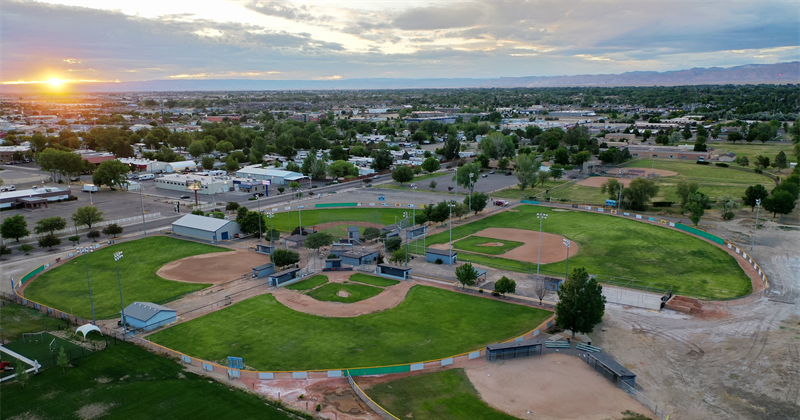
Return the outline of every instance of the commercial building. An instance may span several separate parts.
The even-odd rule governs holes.
[[[240,169],[236,173],[237,178],[246,178],[254,180],[270,181],[272,185],[287,185],[294,181],[301,181],[308,178],[301,173],[271,168],[263,168],[259,165],[251,165]]]
[[[41,188],[33,187],[35,188],[0,193],[0,208],[4,209],[25,208],[33,208],[48,207],[48,202],[55,202],[69,199],[71,192],[69,189],[63,189],[55,187],[49,187]]]
[[[700,158],[707,161],[711,159],[712,155],[712,151],[701,152],[691,151],[681,147],[657,146],[648,146],[643,145],[639,146],[629,146],[628,149],[632,157],[652,158],[663,159],[695,160],[700,160]]]
[[[175,234],[183,235],[198,239],[205,240],[213,243],[220,240],[228,240],[237,237],[241,232],[239,224],[232,220],[219,219],[214,217],[202,216],[189,214],[172,223],[172,229]]]
[[[189,191],[189,187],[197,185],[199,188],[196,193],[206,195],[223,193],[234,189],[234,180],[229,177],[217,177],[203,176],[196,174],[180,175],[182,174],[173,174],[154,179],[154,185],[158,188],[185,192]]]
[[[175,162],[166,163],[164,171],[170,173],[188,171],[197,171],[197,165],[194,161],[190,160]]]
[[[24,154],[30,152],[30,146],[0,146],[0,162],[8,162],[13,160],[13,155],[18,152]]]
[[[168,162],[163,162],[155,160],[148,159],[128,158],[118,158],[119,161],[128,165],[134,165],[137,172],[154,173],[160,173],[165,171]]]

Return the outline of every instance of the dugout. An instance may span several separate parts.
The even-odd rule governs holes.
[[[377,260],[380,251],[374,250],[364,250],[352,249],[350,250],[339,254],[339,258],[341,258],[343,263],[355,266],[359,265],[368,264],[372,262]]]
[[[375,272],[383,276],[395,278],[401,280],[407,280],[411,272],[411,268],[404,267],[391,265],[387,264],[378,264]]]
[[[438,249],[428,248],[426,251],[426,261],[434,263],[438,260],[440,260],[445,264],[452,265],[457,263],[457,251],[442,250]]]
[[[595,370],[607,377],[610,380],[616,384],[618,380],[624,382],[631,387],[635,387],[635,383],[636,375],[628,369],[617,362],[609,355],[602,353],[590,353],[586,355],[593,363]]]
[[[293,280],[297,278],[301,277],[301,268],[291,268],[286,270],[279,272],[271,274],[268,277],[270,286],[276,287],[285,283]]]
[[[545,277],[544,280],[546,289],[548,290],[557,291],[560,287],[560,285],[563,281],[563,279],[550,277]]]
[[[275,248],[274,246],[270,245],[257,244],[255,249],[257,253],[266,254],[266,255],[270,255],[274,252]]]
[[[253,268],[253,278],[259,278],[267,276],[275,272],[275,268],[273,263],[268,263]]]
[[[297,248],[303,245],[305,240],[307,236],[296,234],[297,235],[292,235],[284,239],[285,245],[287,248],[291,245],[293,248]]]
[[[147,302],[134,302],[124,309],[124,315],[126,323],[132,327],[146,331],[152,330],[176,321],[176,310],[158,304]]]
[[[322,271],[351,271],[353,266],[348,266],[343,263],[342,259],[338,258],[327,258],[325,261],[325,267]]]
[[[528,357],[542,354],[544,340],[540,339],[528,339],[530,340],[506,342],[507,343],[491,344],[486,346],[486,361],[505,360],[523,357]]]
[[[342,253],[349,252],[353,249],[353,245],[348,243],[335,243],[331,246],[330,253],[331,254],[338,256],[337,257],[341,255]]]

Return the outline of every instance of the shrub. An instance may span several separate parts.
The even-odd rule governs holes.
[[[318,404],[316,406],[316,411],[319,412],[321,411],[321,406],[322,405]]]
[[[22,244],[19,248],[20,251],[25,253],[25,255],[29,255],[29,252],[33,250],[34,248],[35,247],[29,244]]]
[[[91,239],[96,242],[96,239],[100,237],[101,235],[99,231],[93,230],[87,233],[87,238]]]
[[[435,264],[439,264],[439,265],[443,264],[443,263],[442,259],[438,258],[437,258],[435,262]]]
[[[728,212],[724,212],[722,216],[724,220],[730,220],[734,218],[735,216],[735,214],[731,211],[726,211]]]
[[[729,164],[722,162],[718,162],[714,164],[717,166],[720,167],[729,167]]]
[[[191,214],[195,215],[204,216],[205,213],[201,210],[197,209],[192,211]]]
[[[671,207],[675,202],[664,201],[660,201],[658,202],[654,202],[652,203],[653,207]]]
[[[762,174],[763,172],[763,170],[759,168],[755,168],[757,169],[754,169],[754,172],[758,174]]]
[[[703,165],[710,165],[711,162],[705,161],[696,161],[696,164]]]
[[[499,292],[493,291],[491,293],[493,297],[498,297],[502,295]]]
[[[73,242],[73,245],[78,244],[79,244],[80,240],[80,236],[79,235],[69,236],[68,239],[69,241]]]

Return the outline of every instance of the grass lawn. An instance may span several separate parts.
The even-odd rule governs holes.
[[[329,283],[307,293],[307,294],[315,299],[322,301],[326,301],[348,303],[352,303],[360,301],[379,294],[383,289],[377,287],[358,284]],[[344,291],[350,295],[346,297],[338,296],[339,291]]]
[[[681,232],[657,226],[613,216],[579,211],[556,212],[548,208],[530,205],[523,205],[516,208],[520,212],[504,212],[452,229],[452,235],[455,240],[491,227],[519,228],[534,231],[539,229],[536,212],[548,212],[548,219],[543,225],[543,231],[564,236],[576,242],[580,248],[578,253],[570,255],[569,267],[585,267],[589,273],[599,275],[603,278],[618,277],[673,286],[676,293],[724,298],[743,296],[751,292],[751,283],[734,258],[721,249],[704,241]],[[537,267],[535,263],[513,262],[496,257],[479,256],[475,254],[460,253],[460,258],[499,268],[506,266],[515,271],[526,272]],[[559,275],[565,272],[565,261],[542,265],[542,271]],[[448,242],[449,231],[426,237],[427,245]],[[419,255],[422,251],[422,241],[417,241],[410,248]]]
[[[453,244],[453,247],[462,250],[476,252],[493,255],[499,255],[523,245],[523,243],[514,241],[502,240],[477,236],[471,236],[464,239],[457,241]],[[499,242],[503,244],[502,246],[481,246],[481,244],[491,243],[494,242]]]
[[[64,321],[59,320],[50,317],[39,311],[28,308],[24,306],[10,303],[6,301],[1,301],[4,305],[0,307],[0,337],[5,341],[12,341],[21,339],[23,333],[30,333],[55,330],[66,325]]]
[[[92,416],[122,420],[149,419],[198,419],[219,418],[287,420],[297,418],[275,408],[256,396],[183,370],[183,366],[169,359],[152,354],[134,345],[119,342],[107,349],[74,361],[64,376],[60,367],[52,368],[32,377],[24,390],[15,382],[5,383],[0,387],[3,397],[3,418],[58,419],[96,418]]]
[[[70,360],[92,354],[92,352],[61,338],[48,333],[42,333],[42,340],[37,337],[32,337],[24,341],[18,340],[11,343],[6,343],[5,347],[15,352],[32,360],[38,360],[44,369],[56,366],[56,358],[60,347],[64,347]],[[56,352],[51,353],[48,345],[55,339]]]
[[[351,275],[349,279],[352,281],[369,284],[382,287],[386,287],[398,284],[401,282],[399,281],[385,278],[374,276],[367,275],[359,273],[356,273]]]
[[[322,209],[302,210],[302,216],[298,215],[298,211],[293,211],[277,214],[272,220],[275,229],[285,232],[289,232],[298,227],[301,217],[303,226],[309,227],[320,223],[320,219],[319,215],[324,212],[328,215],[345,219],[373,222],[378,222],[385,226],[395,223],[395,216],[402,218],[402,213],[407,210],[400,208],[377,208],[336,208]],[[322,222],[331,222],[336,219],[329,219],[324,216]],[[266,227],[270,227],[268,218]],[[380,214],[380,220],[375,216]],[[296,206],[293,202],[292,207]]]
[[[248,299],[224,309],[166,329],[150,336],[151,340],[167,347],[207,360],[226,362],[228,356],[244,357],[244,364],[263,370],[332,369],[364,367],[406,363],[437,359],[469,351],[523,334],[533,329],[550,315],[549,311],[418,285],[410,290],[405,300],[395,307],[384,311],[352,318],[328,318],[294,311],[279,303],[269,294]]]
[[[723,142],[717,142],[711,141],[706,144],[715,149],[713,153],[721,155],[728,152],[733,152],[738,156],[747,156],[752,168],[756,156],[761,155],[769,157],[772,162],[777,154],[782,151],[786,154],[790,161],[794,160],[793,144],[789,141],[780,143],[767,143],[763,144],[759,142],[750,143],[744,142],[737,143]],[[735,165],[733,162],[729,164]]]
[[[482,401],[463,369],[450,369],[444,371],[413,376],[399,379],[375,385],[365,390],[369,397],[398,418],[412,418],[421,420],[430,419],[488,419],[511,420],[517,418],[494,409]]]
[[[156,271],[166,263],[190,256],[215,252],[231,251],[224,248],[167,237],[150,237],[102,248],[85,256],[76,256],[57,267],[43,273],[28,286],[24,292],[26,298],[90,320],[92,315],[89,296],[84,258],[88,259],[89,272],[96,315],[97,319],[116,318],[120,310],[119,289],[116,265],[113,257],[114,253],[124,251],[124,258],[119,261],[124,301],[128,304],[134,301],[156,302],[206,287],[210,284],[196,284],[166,280],[157,276]]]
[[[309,290],[328,282],[328,277],[324,275],[316,275],[314,276],[296,283],[291,284],[285,287],[286,289],[302,291],[303,290]]]
[[[491,193],[491,198],[515,199],[519,199],[532,197],[543,198],[549,194],[545,192],[569,181],[558,180],[558,181],[549,180],[542,185],[538,184],[532,188],[526,188],[525,193],[525,197],[523,197],[518,186],[515,186]]]
[[[576,203],[603,204],[608,197],[601,193],[601,188],[573,184],[564,188],[556,190],[549,195],[551,197],[551,201],[560,201],[564,200],[568,202]],[[543,200],[546,197],[542,196]]]

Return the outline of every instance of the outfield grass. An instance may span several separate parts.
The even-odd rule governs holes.
[[[347,303],[354,303],[374,296],[380,293],[383,289],[377,287],[359,284],[329,283],[307,293],[311,297],[320,301],[325,301]],[[337,296],[340,291],[346,291],[350,295],[346,297]]]
[[[456,420],[463,419],[512,420],[517,418],[494,409],[481,400],[477,392],[463,369],[450,369],[444,371],[413,376],[394,380],[372,386],[365,391],[373,400],[398,418],[411,418],[421,420],[432,419],[449,419]]]
[[[96,316],[98,319],[117,318],[120,310],[119,289],[116,264],[113,255],[117,252],[124,251],[124,258],[119,261],[124,301],[126,305],[135,301],[156,302],[207,287],[210,284],[196,284],[166,280],[157,276],[156,271],[166,263],[190,256],[209,253],[231,251],[228,249],[167,237],[150,237],[102,248],[85,256],[76,256],[57,267],[43,273],[28,286],[24,292],[26,298],[58,309],[86,319],[91,319],[92,315],[89,296],[86,267],[84,257],[88,259],[89,273]]]
[[[732,256],[716,246],[682,232],[619,217],[579,211],[554,211],[549,208],[524,204],[516,208],[520,212],[502,212],[453,229],[451,234],[456,240],[490,227],[516,228],[534,231],[540,229],[535,213],[542,212],[549,214],[542,231],[564,236],[580,245],[578,253],[570,255],[569,268],[585,267],[588,272],[606,277],[618,277],[673,286],[675,292],[680,294],[706,296],[723,299],[747,295],[752,291],[751,282]],[[497,257],[479,256],[475,254],[460,253],[460,259],[469,260],[490,266],[526,272],[536,268],[536,263],[511,262]],[[566,261],[542,265],[542,270],[554,274],[565,273]],[[427,245],[447,242],[450,232],[446,231],[426,238]],[[412,243],[411,250],[419,255],[422,251],[422,241]]]
[[[303,290],[309,290],[328,282],[328,277],[324,275],[316,275],[307,279],[285,286],[285,289],[302,291]]]
[[[1,301],[4,305],[0,307],[0,336],[3,341],[13,341],[22,338],[22,333],[30,333],[56,330],[66,325],[64,321],[59,320],[52,318],[41,312],[28,308],[24,306],[10,303],[6,301]]]
[[[493,255],[500,255],[524,244],[521,242],[503,240],[478,236],[470,236],[454,243],[452,247],[463,250]],[[491,243],[492,242],[498,242],[502,243],[502,246],[481,246],[481,244]]]
[[[549,180],[542,185],[538,184],[535,187],[526,189],[523,197],[518,186],[511,187],[490,193],[492,198],[515,199],[527,198],[532,197],[543,198],[550,194],[546,192],[569,181],[558,180],[558,181]]]
[[[395,285],[400,283],[400,281],[396,280],[389,279],[381,277],[367,275],[359,273],[355,273],[350,276],[349,280],[373,285],[381,287],[386,287]]]
[[[769,157],[772,162],[775,156],[781,151],[786,154],[790,161],[796,159],[791,141],[779,143],[745,143],[716,142],[713,141],[706,143],[715,149],[713,153],[721,155],[728,152],[734,152],[738,157],[742,156],[747,157],[752,167],[756,156],[761,155]],[[732,166],[736,163],[730,163]]]
[[[603,204],[608,197],[601,193],[601,188],[580,185],[576,184],[573,184],[553,192],[548,195],[552,201],[556,202],[564,200],[568,202],[575,203]],[[546,198],[543,194],[542,199]]]
[[[190,420],[216,418],[289,420],[297,418],[273,407],[257,396],[184,370],[183,366],[169,359],[148,352],[134,345],[118,342],[107,349],[74,361],[65,376],[60,368],[52,368],[32,377],[24,390],[15,382],[2,384],[2,418],[49,419],[68,419],[95,418],[80,415],[79,410],[99,406],[102,417],[120,420],[157,419],[186,419]]]
[[[418,285],[411,288],[404,301],[395,307],[381,312],[350,318],[321,317],[292,310],[279,303],[269,294],[248,299],[226,308],[158,332],[148,337],[154,342],[199,358],[226,363],[228,356],[244,357],[244,364],[262,370],[336,369],[387,365],[430,360],[462,353],[523,334],[535,328],[551,314],[544,310]]]
[[[372,208],[332,208],[322,209],[302,210],[302,216],[298,215],[298,211],[293,211],[276,214],[272,221],[275,229],[285,232],[289,232],[298,227],[300,221],[300,217],[302,217],[302,225],[308,227],[324,222],[328,222],[335,221],[335,219],[328,219],[323,216],[323,220],[320,222],[320,214],[324,212],[330,217],[349,218],[353,220],[361,221],[378,222],[385,226],[395,223],[395,216],[402,218],[403,211],[408,211],[403,208],[383,207],[376,207]],[[270,223],[270,219],[265,219],[267,223],[265,227],[269,227]],[[380,214],[380,220],[374,219],[376,214]],[[348,201],[344,197],[342,201]],[[308,203],[303,205],[311,206]],[[292,207],[296,206],[293,202]]]

